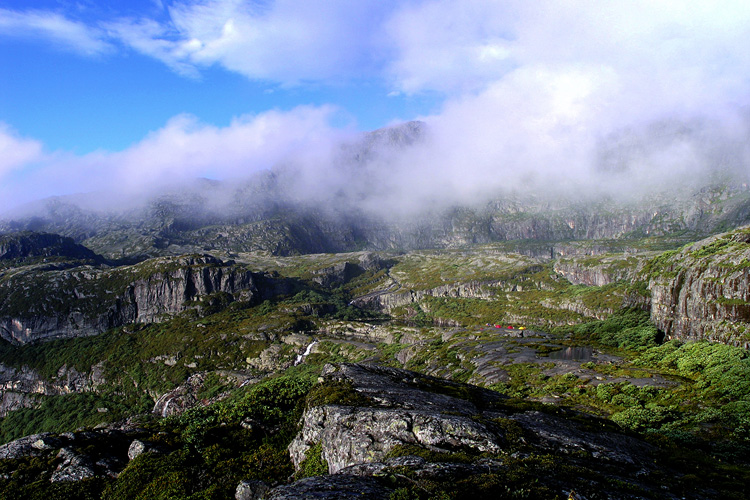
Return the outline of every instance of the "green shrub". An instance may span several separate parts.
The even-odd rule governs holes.
[[[632,407],[616,413],[611,416],[612,420],[623,427],[627,428],[634,431],[645,431],[651,429],[657,429],[666,423],[675,420],[677,417],[673,409],[660,406],[649,406],[647,407]]]
[[[300,464],[298,472],[295,476],[297,479],[328,474],[329,470],[329,466],[326,460],[322,456],[322,445],[319,441],[305,452],[305,457]]]
[[[608,346],[632,350],[643,350],[658,345],[664,336],[651,324],[649,313],[633,307],[621,310],[604,320],[584,323],[573,328],[574,337],[582,340],[593,341]]]
[[[72,431],[80,427],[96,425],[100,423],[119,420],[134,410],[148,413],[154,402],[142,402],[134,406],[132,402],[117,396],[110,397],[94,393],[72,393],[67,395],[53,396],[39,396],[39,405],[35,408],[25,408],[10,412],[4,418],[0,419],[0,441],[4,443],[23,436],[41,432],[59,432]],[[107,412],[99,412],[99,408],[106,408]]]

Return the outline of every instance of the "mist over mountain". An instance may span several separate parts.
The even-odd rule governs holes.
[[[713,124],[697,121],[688,123],[664,122],[606,137],[597,146],[593,166],[584,179],[582,170],[566,171],[563,161],[535,174],[528,169],[517,172],[499,162],[495,175],[479,176],[473,166],[482,152],[472,152],[448,171],[439,141],[442,130],[416,120],[341,141],[316,163],[289,161],[247,177],[221,181],[201,179],[164,184],[136,194],[106,191],[50,198],[32,203],[5,215],[0,229],[4,232],[27,230],[51,232],[70,237],[111,258],[132,255],[154,256],[204,250],[239,251],[262,250],[278,254],[350,251],[360,249],[406,249],[455,246],[496,241],[530,239],[549,241],[657,236],[683,232],[685,238],[702,236],[750,222],[750,199],[745,158],[748,148],[740,141],[721,140]]]

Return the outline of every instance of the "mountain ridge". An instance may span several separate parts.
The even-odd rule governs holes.
[[[292,166],[280,165],[247,179],[227,182],[205,180],[137,196],[138,200],[112,196],[123,206],[95,209],[97,203],[80,197],[61,197],[49,199],[0,219],[0,234],[25,230],[54,233],[70,237],[109,259],[129,259],[210,251],[229,252],[267,251],[280,256],[311,253],[369,250],[408,250],[428,248],[446,248],[509,240],[562,241],[596,239],[628,239],[644,237],[678,237],[682,245],[750,222],[750,189],[744,180],[718,176],[688,188],[662,189],[630,199],[619,199],[597,192],[549,193],[513,190],[498,193],[493,199],[477,198],[470,202],[457,203],[436,189],[434,201],[417,210],[401,211],[399,206],[388,206],[391,194],[378,192],[389,187],[378,185],[380,176],[387,175],[388,163],[427,143],[430,128],[422,122],[411,122],[371,132],[344,147],[322,177],[331,176],[339,185],[315,188],[298,184],[309,180]],[[409,193],[403,193],[400,199],[408,204]],[[385,195],[381,203],[370,204]]]

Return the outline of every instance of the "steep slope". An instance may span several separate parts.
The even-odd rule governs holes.
[[[286,286],[280,281],[208,255],[194,256],[153,259],[136,265],[113,268],[96,267],[89,265],[59,268],[55,266],[35,265],[13,268],[0,272],[0,337],[7,341],[22,343],[49,338],[94,335],[125,324],[158,322],[190,309],[197,310],[226,307],[230,302],[239,301],[251,304],[273,296]]]
[[[750,228],[745,228],[709,238],[675,251],[664,253],[649,263],[645,269],[645,275],[651,295],[651,314],[653,322],[670,337],[697,339],[703,338],[741,346],[750,347]]]

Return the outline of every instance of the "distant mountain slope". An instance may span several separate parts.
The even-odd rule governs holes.
[[[102,258],[84,246],[77,244],[71,237],[64,237],[54,234],[27,231],[23,232],[0,235],[0,261],[9,261],[26,260],[41,257],[58,257],[70,259],[87,259],[96,261]]]
[[[460,204],[440,199],[443,193],[436,191],[434,202],[404,212],[397,206],[387,206],[395,195],[379,182],[388,177],[391,164],[427,139],[427,126],[420,122],[410,122],[366,134],[357,142],[342,145],[322,179],[311,179],[292,165],[280,165],[243,181],[221,182],[202,179],[133,200],[120,198],[106,206],[104,195],[76,196],[47,199],[6,216],[0,223],[0,234],[15,231],[53,232],[70,237],[110,259],[139,258],[209,251],[230,252],[264,251],[279,255],[369,250],[405,250],[425,248],[448,248],[488,242],[516,240],[563,241],[594,239],[621,239],[670,236],[682,244],[750,223],[750,191],[746,183],[727,177],[717,177],[703,186],[682,187],[620,200],[602,194],[582,192],[552,195],[514,190],[499,193],[493,201],[478,199]],[[404,207],[410,203],[408,192],[402,196]]]

